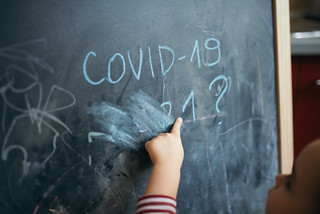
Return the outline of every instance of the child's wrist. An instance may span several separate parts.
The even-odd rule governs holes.
[[[177,193],[180,179],[180,167],[177,167],[169,166],[166,164],[163,165],[159,164],[155,164],[152,169],[151,175],[149,181],[148,186],[146,190],[144,195],[158,194],[162,195],[166,195],[171,197],[176,198]]]
[[[176,164],[158,163],[157,163],[153,165],[153,168],[159,168],[157,169],[169,172],[179,172],[180,174],[181,166],[179,163],[178,165]]]

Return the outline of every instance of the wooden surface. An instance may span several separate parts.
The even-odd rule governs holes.
[[[279,156],[280,172],[285,174],[291,172],[293,161],[293,124],[292,101],[291,67],[291,62],[290,31],[289,0],[274,0],[274,5],[275,39],[276,61],[277,77],[278,111],[279,147]]]

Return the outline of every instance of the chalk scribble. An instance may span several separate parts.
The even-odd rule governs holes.
[[[45,57],[36,55],[27,50],[32,46],[32,50],[38,49],[47,50],[47,44],[45,38],[31,41],[10,46],[4,48],[0,48],[0,57],[11,63],[6,67],[4,74],[0,76],[1,83],[0,88],[0,95],[2,99],[3,108],[2,117],[2,131],[5,137],[2,143],[1,152],[1,157],[3,161],[7,161],[9,153],[14,150],[20,150],[23,156],[22,165],[22,176],[27,174],[32,164],[44,167],[56,150],[56,142],[61,133],[56,126],[59,126],[71,133],[69,127],[57,117],[53,113],[69,108],[76,103],[76,98],[72,93],[61,87],[56,85],[52,85],[47,96],[44,94],[43,85],[40,76],[44,73],[54,73],[54,69],[49,64],[45,62]],[[37,131],[40,135],[45,128],[51,130],[53,134],[51,153],[47,154],[41,154],[45,159],[33,162],[29,160],[27,148],[23,144],[24,142],[11,141],[10,138],[18,134],[22,136],[28,134],[26,130],[17,131],[20,123],[25,122],[29,117],[31,124],[36,124]],[[7,119],[6,115],[9,110],[15,111],[15,115],[12,120]],[[52,98],[58,94],[64,101],[62,104]],[[40,147],[47,147],[47,145],[40,145]],[[23,137],[18,139],[24,139]]]

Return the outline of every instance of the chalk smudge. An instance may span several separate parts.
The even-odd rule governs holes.
[[[107,102],[95,103],[90,107],[88,108],[87,113],[93,115],[96,121],[101,127],[101,132],[88,132],[88,140],[90,144],[94,138],[105,140],[116,144],[122,147],[137,150],[142,147],[144,143],[161,133],[170,131],[171,126],[174,122],[174,118],[165,112],[160,103],[142,91],[140,90],[131,94],[125,105],[121,107]]]

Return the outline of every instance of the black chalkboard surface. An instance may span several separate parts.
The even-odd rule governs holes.
[[[93,1],[83,0],[58,2],[46,0],[36,1],[9,0],[0,2],[0,101],[1,123],[0,196],[0,213],[134,213],[137,199],[143,194],[152,165],[143,147],[145,142],[160,133],[169,130],[175,118],[181,116],[184,120],[182,135],[185,154],[178,196],[178,213],[263,213],[267,191],[273,184],[274,177],[278,171],[278,144],[272,1],[230,1],[163,0],[159,1],[141,0]]]

